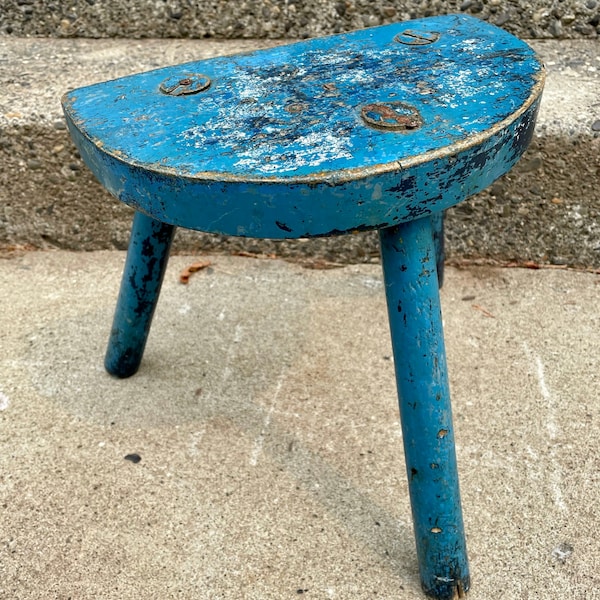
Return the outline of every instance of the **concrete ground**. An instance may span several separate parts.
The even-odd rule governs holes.
[[[129,380],[117,381],[103,371],[102,358],[124,258],[120,252],[77,253],[43,252],[0,258],[0,599],[286,599],[420,599],[380,266],[358,265],[319,271],[276,260],[216,256],[209,268],[193,275],[188,286],[178,283],[178,272],[200,257],[173,256],[141,371]],[[600,599],[600,450],[597,442],[600,419],[600,276],[563,270],[479,269],[448,269],[442,294],[464,509],[473,580],[471,599]]]

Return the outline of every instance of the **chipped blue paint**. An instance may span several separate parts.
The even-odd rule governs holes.
[[[417,214],[441,211],[485,187],[515,164],[531,137],[542,85],[543,69],[530,47],[507,33],[471,17],[456,15],[398,24],[304,42],[264,51],[169,67],[75,90],[63,98],[70,131],[86,163],[109,191],[123,201],[161,221],[193,229],[249,237],[293,238],[385,227],[414,218]],[[399,101],[415,106],[424,123],[418,128],[398,133],[366,126],[360,115],[363,105]],[[161,82],[177,76],[187,77],[194,72],[211,78],[210,87],[196,94],[173,97],[160,92]],[[440,32],[439,40],[425,46],[408,46],[395,41],[395,35],[409,28]]]
[[[437,599],[451,599],[469,589],[469,576],[461,510],[438,289],[443,277],[443,211],[493,182],[515,164],[531,140],[544,80],[544,68],[527,45],[505,32],[469,16],[452,15],[364,30],[259,52],[178,65],[79,89],[64,96],[63,104],[70,132],[86,164],[111,193],[137,210],[106,360],[106,370],[122,378],[134,374],[140,364],[166,265],[174,226],[232,235],[277,238],[316,237],[379,228],[417,550],[423,590]]]

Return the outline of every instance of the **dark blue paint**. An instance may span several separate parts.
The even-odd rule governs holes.
[[[531,140],[544,79],[543,67],[529,47],[506,32],[469,16],[451,15],[354,32],[253,53],[213,59],[161,69],[75,90],[62,99],[69,129],[84,161],[111,193],[137,210],[106,360],[108,371],[122,378],[134,374],[140,363],[167,262],[174,226],[242,236],[277,238],[318,237],[379,228],[414,526],[423,588],[430,596],[448,600],[470,586],[462,518],[438,289],[443,277],[443,211],[489,185],[517,162]],[[164,92],[180,82],[179,76],[210,86],[195,94],[174,96]],[[428,32],[425,40],[406,31]]]
[[[123,378],[133,375],[138,369],[142,358],[167,264],[171,244],[174,233],[174,227],[157,221],[139,212],[134,217],[128,252],[105,360],[105,366],[108,372],[118,377]]]

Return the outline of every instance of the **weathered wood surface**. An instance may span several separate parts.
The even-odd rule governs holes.
[[[543,67],[529,46],[497,28],[467,16],[453,15],[374,28],[251,53],[173,66],[75,90],[64,97],[64,107],[71,132],[87,165],[115,196],[159,220],[199,230],[256,237],[288,238],[305,237],[384,227],[444,209],[483,188],[512,167],[530,141],[544,78]],[[177,95],[166,93],[173,85],[176,93],[186,87],[177,82],[190,80],[192,88],[200,80],[201,92]],[[387,117],[397,128],[382,128]]]

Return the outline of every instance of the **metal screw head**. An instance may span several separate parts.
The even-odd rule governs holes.
[[[440,33],[428,31],[407,29],[395,36],[394,40],[402,44],[416,46],[427,45],[436,42],[440,37]]]
[[[417,109],[405,103],[396,102],[378,103],[368,104],[363,106],[361,110],[361,116],[366,124],[377,129],[394,131],[415,130],[423,124],[422,119]]]
[[[284,109],[288,112],[292,114],[297,114],[302,112],[305,111],[308,106],[306,103],[300,102],[292,102],[285,105]]]
[[[211,81],[208,76],[201,74],[183,74],[169,77],[160,84],[160,91],[168,95],[174,96],[189,95],[195,94],[206,89],[210,86]]]

